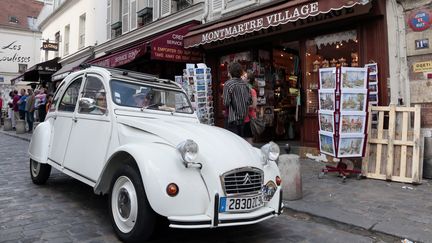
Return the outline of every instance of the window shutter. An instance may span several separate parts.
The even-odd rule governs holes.
[[[171,14],[171,0],[161,0],[161,17],[163,17]]]
[[[217,12],[222,10],[222,0],[212,0],[212,10],[213,12]]]
[[[128,32],[129,30],[129,0],[122,0],[122,33]]]
[[[131,0],[130,9],[130,26],[131,30],[136,28],[137,26],[137,2],[135,0]]]

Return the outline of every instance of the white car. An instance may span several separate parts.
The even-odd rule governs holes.
[[[96,194],[109,194],[109,209],[114,230],[120,239],[126,241],[138,241],[147,239],[153,231],[156,216],[166,217],[173,228],[207,228],[253,224],[279,215],[282,211],[281,178],[276,162],[279,155],[279,147],[271,142],[259,149],[255,148],[240,137],[222,128],[201,124],[182,88],[174,82],[157,78],[151,75],[122,70],[91,67],[69,74],[59,86],[45,121],[37,126],[32,137],[29,149],[31,178],[36,185],[47,182],[52,167],[91,186]]]

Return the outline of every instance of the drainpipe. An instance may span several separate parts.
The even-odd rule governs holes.
[[[209,5],[209,0],[205,0],[204,3],[204,11],[201,21],[203,24],[207,22],[207,18],[209,13],[210,3]]]

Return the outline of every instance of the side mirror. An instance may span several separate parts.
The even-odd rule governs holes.
[[[88,110],[93,109],[96,105],[96,101],[94,99],[90,98],[82,97],[81,99],[80,97],[79,104],[79,109],[82,110]]]

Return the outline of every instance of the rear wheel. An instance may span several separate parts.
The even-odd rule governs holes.
[[[36,161],[32,159],[30,159],[30,172],[31,178],[34,184],[40,185],[45,184],[48,179],[50,175],[51,170],[51,166],[47,164],[43,164]]]
[[[125,166],[118,171],[115,175],[112,182],[111,187],[109,201],[110,213],[114,230],[120,239],[127,242],[142,242],[149,238],[153,232],[155,223],[155,214],[150,206],[145,193],[142,181],[138,172],[130,166]]]

